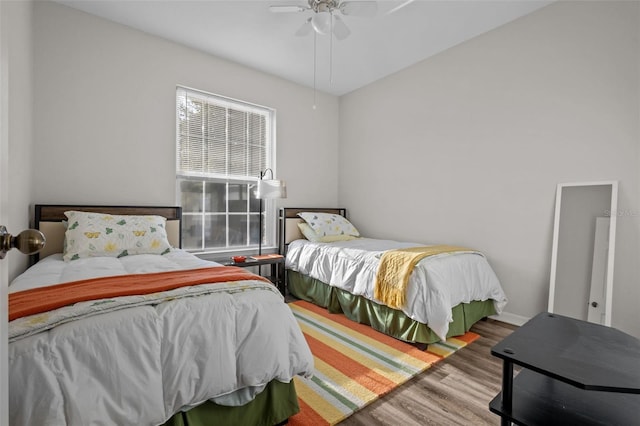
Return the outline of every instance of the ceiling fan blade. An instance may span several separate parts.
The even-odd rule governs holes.
[[[298,36],[305,36],[309,34],[312,30],[311,18],[308,18],[302,26],[296,31],[295,35]]]
[[[349,36],[351,32],[347,26],[344,22],[338,15],[334,15],[333,33],[338,40],[342,40]]]
[[[405,1],[399,5],[388,11],[387,14],[388,15],[392,14],[409,5],[415,1],[416,0],[407,0]]]
[[[292,5],[271,5],[273,6],[269,6],[269,10],[272,12],[280,13],[299,12],[303,12],[309,10],[309,8],[307,7]]]
[[[377,1],[343,1],[338,7],[341,12],[345,15],[367,17],[372,17],[376,15],[378,10],[378,6]]]

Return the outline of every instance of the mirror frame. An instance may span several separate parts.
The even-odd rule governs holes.
[[[610,222],[609,229],[609,241],[607,261],[607,270],[605,286],[606,290],[605,299],[605,320],[603,325],[611,326],[612,297],[615,251],[615,242],[617,215],[618,193],[618,180],[610,181],[583,182],[573,183],[562,183],[557,185],[554,221],[550,281],[548,307],[548,312],[553,313],[553,309],[555,300],[555,292],[556,282],[559,229],[561,208],[562,190],[569,187],[598,186],[611,186],[611,203],[609,211]]]

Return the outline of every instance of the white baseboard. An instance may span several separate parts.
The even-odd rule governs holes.
[[[521,326],[531,319],[531,318],[526,317],[514,314],[507,312],[503,312],[499,315],[494,315],[490,316],[490,318],[503,322],[507,323],[512,325]]]

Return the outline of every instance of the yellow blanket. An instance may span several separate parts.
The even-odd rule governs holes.
[[[377,273],[374,289],[374,297],[382,302],[386,305],[392,308],[400,308],[405,305],[406,291],[410,276],[416,264],[422,259],[426,257],[444,253],[457,252],[469,252],[478,253],[477,251],[462,247],[443,245],[432,245],[434,246],[416,247],[402,249],[390,250],[383,253]]]

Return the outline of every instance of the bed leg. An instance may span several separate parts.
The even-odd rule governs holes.
[[[428,344],[419,342],[414,342],[411,344],[419,350],[422,351],[426,351],[428,347]]]

